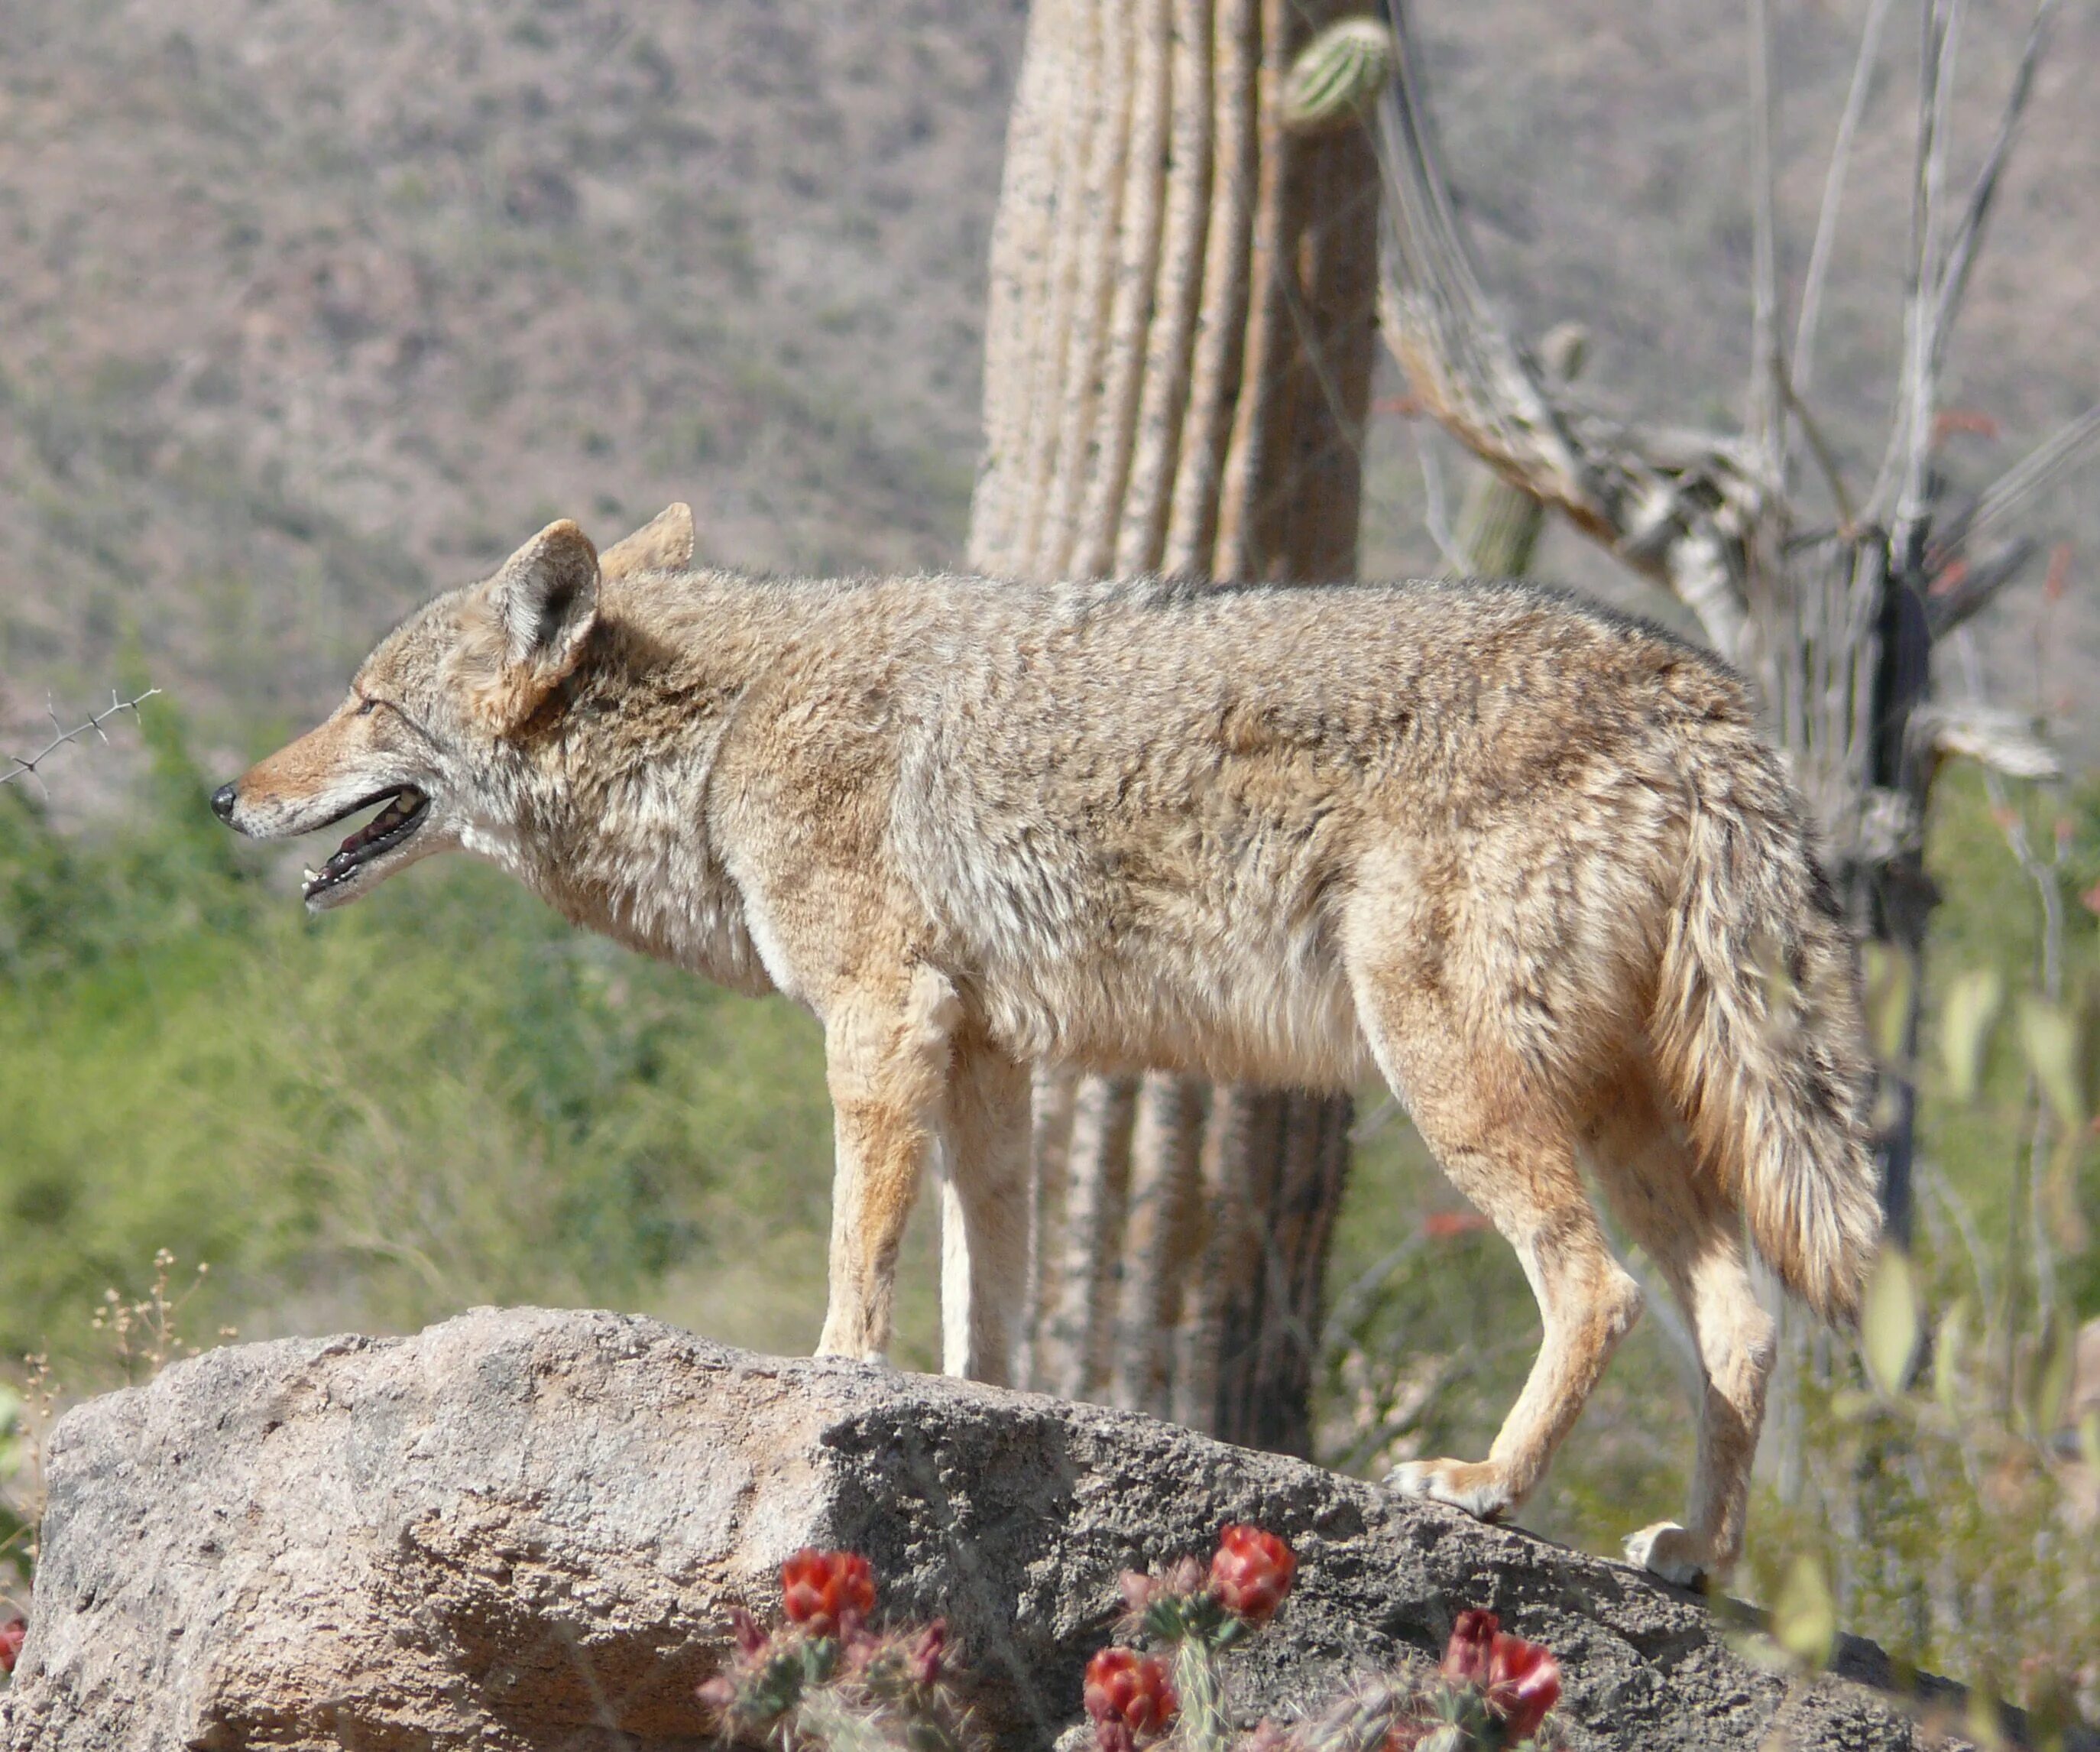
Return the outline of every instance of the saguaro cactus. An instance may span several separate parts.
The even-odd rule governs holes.
[[[986,373],[986,455],[972,514],[970,562],[994,576],[1082,577],[1158,571],[1230,580],[1328,580],[1354,572],[1377,271],[1377,165],[1361,126],[1286,129],[1286,83],[1297,51],[1345,8],[1329,0],[1037,0],[1030,20],[993,245]],[[1074,1088],[1052,1074],[1039,1080],[1037,1146],[1038,1275],[1023,1377],[1037,1387],[1169,1413],[1230,1438],[1303,1452],[1321,1274],[1348,1156],[1346,1099],[1238,1088],[1209,1091],[1177,1078]]]

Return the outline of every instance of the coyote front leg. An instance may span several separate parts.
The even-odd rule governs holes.
[[[818,1354],[882,1361],[891,1336],[896,1261],[909,1214],[938,1126],[952,1056],[951,1035],[960,1008],[946,978],[922,963],[876,981],[863,980],[825,1006],[827,1071],[835,1119],[836,1164],[829,1264],[829,1301]]]

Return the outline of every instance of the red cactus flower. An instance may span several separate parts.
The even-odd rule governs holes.
[[[874,1573],[867,1560],[854,1553],[805,1548],[784,1562],[781,1573],[783,1606],[787,1617],[814,1636],[832,1636],[854,1626],[872,1611],[875,1601]]]
[[[1511,1636],[1497,1638],[1493,1675],[1487,1692],[1489,1708],[1502,1717],[1509,1739],[1520,1742],[1534,1734],[1560,1697],[1560,1679],[1557,1662],[1550,1649]]]
[[[945,1661],[947,1631],[944,1619],[936,1619],[926,1625],[907,1650],[907,1663],[914,1684],[929,1688],[940,1681]]]
[[[1498,1620],[1493,1613],[1471,1609],[1460,1613],[1453,1628],[1440,1670],[1444,1677],[1455,1684],[1486,1685],[1493,1643],[1498,1631]]]
[[[1179,1700],[1165,1664],[1124,1647],[1110,1646],[1096,1653],[1085,1670],[1084,1706],[1096,1724],[1097,1741],[1105,1752],[1162,1734],[1179,1712]]]
[[[0,1670],[11,1675],[15,1667],[26,1637],[28,1626],[24,1617],[16,1615],[0,1627]]]
[[[1518,1742],[1532,1736],[1560,1696],[1560,1679],[1556,1658],[1546,1647],[1501,1632],[1496,1615],[1480,1609],[1462,1612],[1453,1630],[1441,1669],[1444,1677],[1454,1684],[1475,1686],[1484,1693],[1489,1710],[1501,1720],[1508,1741]]]
[[[1251,1525],[1234,1523],[1224,1527],[1210,1571],[1211,1588],[1220,1604],[1250,1622],[1260,1623],[1273,1617],[1292,1586],[1297,1560],[1290,1546],[1277,1535]]]
[[[770,1634],[754,1615],[740,1607],[730,1607],[729,1615],[732,1632],[740,1655],[747,1662],[756,1661],[765,1654],[770,1644]]]
[[[1126,1570],[1120,1573],[1118,1588],[1127,1613],[1133,1622],[1142,1617],[1155,1598],[1162,1591],[1159,1581],[1145,1571]]]

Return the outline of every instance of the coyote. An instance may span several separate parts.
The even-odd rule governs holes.
[[[213,797],[225,822],[261,839],[307,834],[382,804],[304,882],[310,909],[338,907],[441,850],[463,849],[509,869],[576,923],[743,991],[785,992],[822,1022],[837,1147],[823,1353],[879,1360],[890,1336],[893,1273],[909,1207],[929,1155],[942,1163],[943,1363],[952,1372],[1004,1379],[1030,1244],[1026,1183],[1032,1061],[1338,1088],[1381,1073],[1452,1180],[1516,1248],[1544,1316],[1542,1350],[1486,1460],[1409,1462],[1392,1484],[1493,1517],[1531,1492],[1642,1302],[1584,1190],[1584,1163],[1685,1308],[1706,1374],[1689,1525],[1661,1522],[1628,1540],[1630,1556],[1679,1581],[1735,1560],[1775,1341],[1740,1238],[1826,1320],[1854,1317],[1879,1232],[1866,1110],[1869,1076],[1852,947],[1797,797],[1736,673],[1659,629],[1535,587],[1476,581],[1281,589],[1134,581],[1041,587],[958,576],[777,580],[691,567],[691,516],[677,505],[600,556],[573,522],[551,523],[484,583],[441,595],[379,642],[333,717]]]

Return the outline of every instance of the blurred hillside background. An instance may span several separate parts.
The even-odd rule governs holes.
[[[127,658],[150,670],[191,717],[200,755],[225,764],[328,703],[376,631],[437,587],[479,575],[549,517],[573,514],[604,539],[682,496],[695,505],[705,558],[755,567],[836,569],[954,563],[976,460],[985,259],[1024,9],[952,0],[467,6],[437,0],[84,0],[0,16],[0,660],[9,735],[42,713],[45,693],[93,699]],[[1665,11],[1615,0],[1504,0],[1493,7],[1423,6],[1432,95],[1491,286],[1531,335],[1572,317],[1592,333],[1586,389],[1641,414],[1697,425],[1728,418],[1748,369],[1749,224],[1742,18],[1735,0],[1688,0]],[[2100,395],[2100,128],[2091,120],[2100,14],[2065,8],[1957,344],[1949,402],[1995,424],[1951,452],[1981,483]],[[1910,163],[1909,40],[1895,22],[1853,169],[1820,352],[1816,408],[1849,459],[1877,461],[1897,339]],[[1778,7],[1783,218],[1804,252],[1863,8],[1809,0]],[[1406,421],[1388,411],[1374,430],[1367,572],[1432,568]],[[2027,19],[2014,0],[1979,0],[1962,46],[1969,135],[1949,174],[1957,185],[1981,149]],[[2100,663],[2100,588],[2076,589],[2049,638],[2058,693]],[[2036,592],[2010,595],[1990,638],[2004,674],[2032,685]],[[2100,565],[2100,492],[2068,488],[2039,521]],[[1622,593],[1625,575],[1563,530],[1540,555],[1542,574]],[[2100,753],[2091,713],[2061,722],[2087,760]]]
[[[108,1384],[117,1364],[90,1318],[108,1288],[140,1294],[159,1247],[213,1273],[184,1314],[192,1335],[413,1325],[479,1300],[582,1302],[644,1310],[761,1348],[807,1349],[820,1317],[830,1145],[815,1027],[782,1005],[730,998],[581,937],[487,872],[427,865],[351,911],[308,922],[295,902],[297,864],[236,845],[201,808],[203,791],[328,708],[377,633],[434,589],[481,575],[546,519],[575,515],[603,544],[680,497],[695,505],[704,560],[753,568],[910,568],[958,562],[976,459],[986,253],[1025,11],[1015,1],[531,0],[80,0],[0,10],[0,750],[151,682],[143,723],[0,791],[0,1356],[41,1351],[75,1390]],[[1748,368],[1750,236],[1741,7],[1733,0],[1419,3],[1430,93],[1492,289],[1529,335],[1573,318],[1592,338],[1583,387],[1603,403],[1691,425],[1730,421]],[[1509,1250],[1475,1231],[1399,1122],[1367,1127],[1340,1242],[1326,1419],[1331,1459],[1370,1470],[1405,1454],[1483,1449],[1532,1352],[1537,1319]],[[2065,7],[1954,350],[1948,468],[1981,485],[2100,395],[2100,11]],[[2023,1165],[2037,1096],[2010,1010],[1982,1039],[1981,1092],[1950,1088],[1930,1051],[1921,1234],[1982,1331],[2043,1334],[2036,1250],[2062,1329],[2100,1314],[2094,1150],[2074,1150],[2043,1199]],[[2006,828],[2059,848],[2069,1007],[2092,1006],[2100,797],[2088,783],[1992,798],[1968,774],[1941,789],[1934,978],[1992,971],[2014,991],[2032,983],[2044,914]],[[1897,24],[1864,126],[1823,331],[1815,405],[1840,454],[1870,474],[1886,429],[1908,220],[1913,46]],[[2039,716],[2079,771],[2100,762],[2100,481],[2089,471],[2040,508],[2027,527],[2064,554],[2057,592],[2016,586],[1978,624],[1994,697]],[[1674,1504],[1692,1430],[1667,1322],[1650,1320],[1617,1365],[1527,1523],[1610,1551],[1633,1503]],[[1855,0],[1789,0],[1778,11],[1782,218],[1804,249],[1864,8]],[[1991,1455],[1976,1585],[2010,1610],[2066,1552],[2045,1432]],[[1417,444],[1440,453],[1454,497],[1471,464],[1409,418],[1391,378],[1369,435],[1365,571],[1433,571]],[[1752,1587],[1774,1588],[1823,1489],[1880,1464],[1889,1437],[1819,1402],[1795,1418],[1832,1419],[1754,1518]],[[1965,1644],[1891,1577],[1854,1582],[1846,1622],[1972,1676],[2018,1665],[1979,1606]],[[2027,8],[1975,0],[1962,47],[1965,177],[2013,70]],[[1555,527],[1536,571],[1679,623],[1675,606]],[[2062,1582],[2050,1670],[2099,1687],[2100,1609],[2089,1570]],[[903,1279],[903,1362],[934,1361],[932,1255],[923,1223]],[[1924,1482],[1863,1538],[1930,1542],[1950,1512]],[[1952,1448],[1902,1463],[1915,1481],[1978,1467]],[[2006,1349],[2006,1404],[2047,1358]]]

